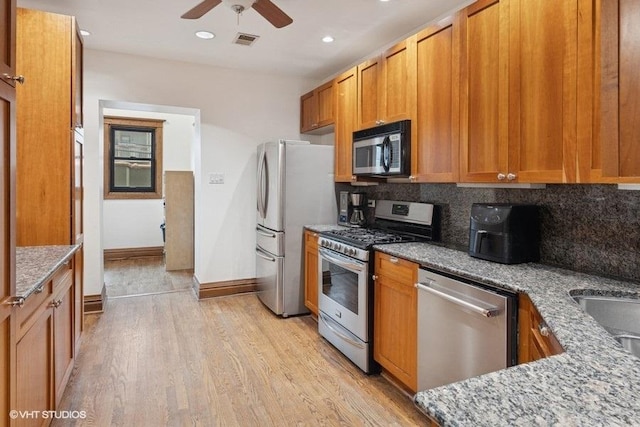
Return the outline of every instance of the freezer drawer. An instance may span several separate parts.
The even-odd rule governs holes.
[[[515,296],[507,293],[503,294],[428,271],[420,268],[419,272],[418,293],[418,389],[422,390],[436,387],[506,368],[514,363],[517,307]]]
[[[285,255],[285,233],[271,230],[260,225],[256,225],[256,245],[271,254],[281,257]]]
[[[256,250],[256,272],[258,295],[259,299],[277,315],[282,315],[284,308],[283,283],[284,277],[284,257],[279,257],[272,254],[257,245]]]

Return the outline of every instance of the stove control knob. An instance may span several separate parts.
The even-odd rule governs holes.
[[[350,255],[355,256],[356,254],[356,250],[354,249],[350,249],[349,252]]]

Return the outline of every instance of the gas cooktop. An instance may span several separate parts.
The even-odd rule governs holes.
[[[373,228],[351,228],[347,229],[341,229],[328,231],[321,233],[325,237],[364,249],[368,248],[375,244],[396,243],[417,241],[417,238],[413,236],[395,233]]]

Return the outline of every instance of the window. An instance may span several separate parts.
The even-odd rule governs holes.
[[[116,117],[105,117],[104,122],[105,169],[104,178],[104,199],[157,199],[162,197],[162,140],[163,120]]]

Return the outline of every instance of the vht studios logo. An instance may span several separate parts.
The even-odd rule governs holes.
[[[82,419],[86,419],[86,411],[55,411],[51,410],[41,411],[36,410],[30,411],[24,411],[12,410],[8,413],[11,419]]]

